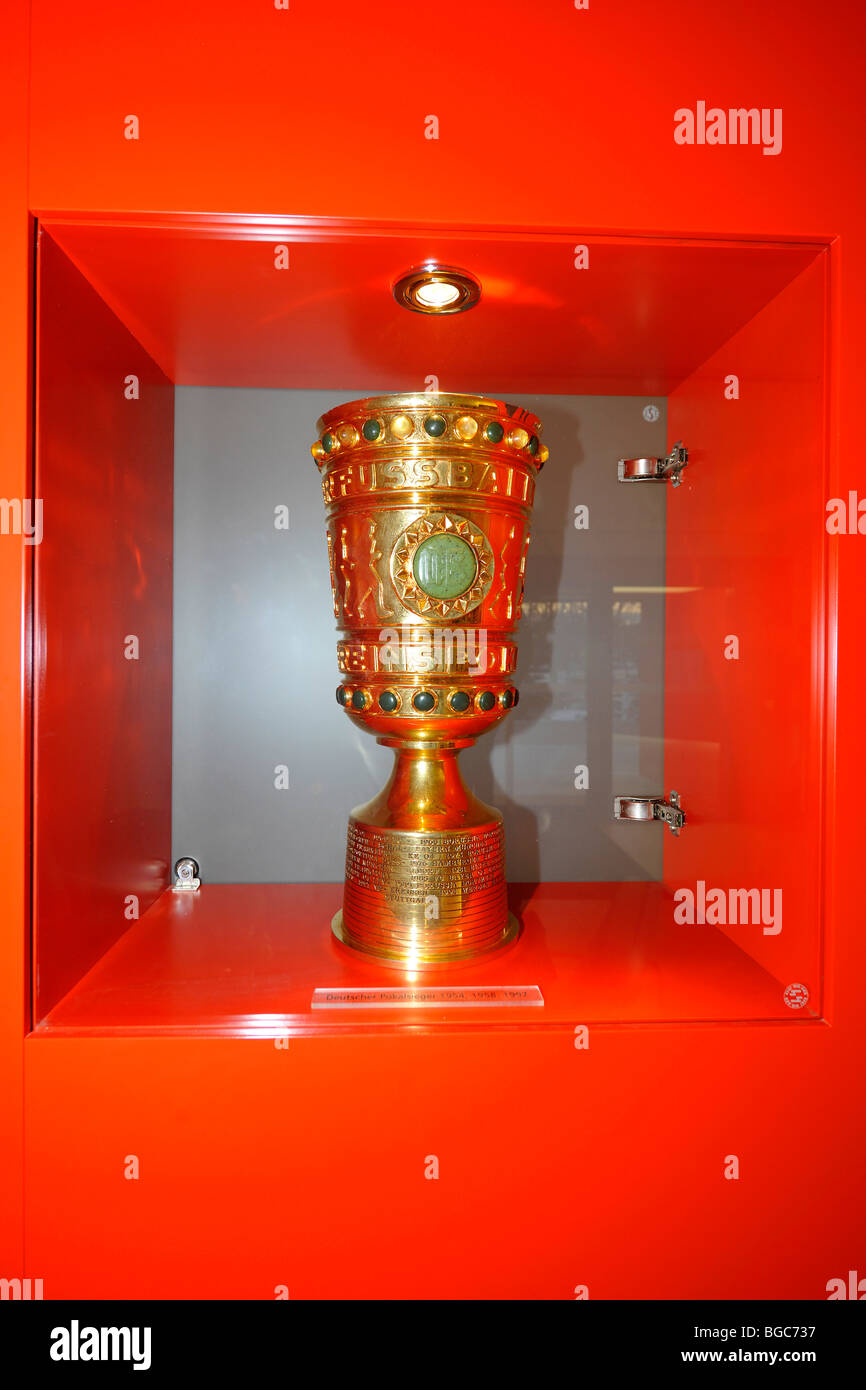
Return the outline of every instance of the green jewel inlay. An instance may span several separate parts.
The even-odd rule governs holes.
[[[441,532],[428,537],[418,545],[413,558],[413,575],[420,589],[430,597],[441,600],[453,599],[464,593],[474,582],[477,571],[477,560],[473,548],[462,538],[452,533]]]
[[[485,437],[489,442],[498,443],[502,441],[504,434],[504,428],[498,421],[491,421],[485,426],[484,433]]]
[[[334,436],[330,433],[326,433],[322,439],[322,445],[326,453],[330,453],[334,446]]]
[[[426,418],[423,425],[426,433],[432,437],[439,437],[443,435],[446,429],[446,421],[444,417],[437,415]]]
[[[374,419],[367,419],[362,426],[362,432],[365,439],[371,442],[376,440],[379,436],[381,432],[381,426],[378,420]]]

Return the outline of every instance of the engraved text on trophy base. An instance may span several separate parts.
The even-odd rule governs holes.
[[[504,839],[501,823],[481,831],[466,833],[431,832],[428,838],[384,833],[373,833],[350,821],[347,848],[346,879],[360,888],[383,894],[392,903],[422,906],[431,893],[443,898],[474,894],[496,887],[504,878]]]

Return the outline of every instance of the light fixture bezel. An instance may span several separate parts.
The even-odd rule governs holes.
[[[432,316],[443,316],[464,312],[478,303],[481,296],[481,285],[478,279],[467,270],[433,261],[428,261],[407,271],[394,282],[392,289],[395,300],[401,306],[414,312]],[[425,305],[416,299],[417,291],[423,286],[438,283],[448,284],[458,289],[458,298],[452,303],[442,306]]]

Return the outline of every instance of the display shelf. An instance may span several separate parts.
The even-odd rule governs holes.
[[[413,975],[351,956],[333,940],[328,925],[340,902],[340,885],[206,885],[196,892],[167,891],[48,1014],[37,1030],[41,1034],[97,1033],[268,1036],[288,1031],[308,1034],[476,1028],[571,1029],[582,1023],[732,1022],[817,1017],[807,1009],[793,1014],[783,1001],[783,985],[714,927],[676,925],[671,892],[656,882],[513,885],[511,905],[522,921],[522,936],[510,950],[463,968]],[[313,989],[397,986],[409,982],[439,985],[538,985],[544,997],[544,1008],[504,1007],[386,1010],[311,1010]]]

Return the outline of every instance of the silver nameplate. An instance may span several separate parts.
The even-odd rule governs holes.
[[[498,986],[494,987],[474,986],[410,986],[377,988],[315,988],[310,1005],[314,1009],[403,1009],[424,1008],[545,1006],[539,986]]]

